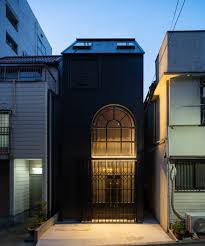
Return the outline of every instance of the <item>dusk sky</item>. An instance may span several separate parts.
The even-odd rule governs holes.
[[[31,7],[46,35],[53,49],[53,54],[59,54],[77,38],[84,37],[96,38],[103,37],[107,38],[118,37],[134,37],[140,45],[145,50],[144,69],[144,96],[146,95],[149,87],[153,79],[154,73],[154,62],[165,34],[170,28],[177,0],[57,0],[28,0]],[[205,0],[186,0],[184,7],[176,26],[175,30],[205,29]],[[183,0],[179,0],[178,12],[183,2]],[[179,15],[177,11],[176,16]]]

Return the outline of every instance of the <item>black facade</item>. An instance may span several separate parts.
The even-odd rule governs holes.
[[[141,221],[143,217],[143,123],[143,51],[134,39],[77,39],[75,43],[63,52],[63,66],[61,92],[63,109],[61,129],[62,133],[61,150],[61,160],[58,164],[58,178],[57,199],[63,220],[94,221]],[[106,116],[100,115],[101,121],[105,121],[105,127],[95,125],[94,119],[103,112]],[[126,117],[131,119],[134,126],[129,126],[124,123]],[[130,153],[131,148],[134,154]]]

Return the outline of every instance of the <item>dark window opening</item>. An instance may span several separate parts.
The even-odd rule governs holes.
[[[205,191],[205,160],[183,160],[182,161],[178,161],[175,163],[177,174],[176,172],[175,189],[177,191]]]
[[[6,35],[6,42],[12,49],[17,55],[18,53],[18,45],[17,44],[13,39],[7,32]]]
[[[205,82],[201,82],[201,124],[204,125],[205,125]]]
[[[7,111],[0,111],[0,155],[7,155],[9,152],[9,112]]]
[[[38,37],[37,48],[38,55],[46,55],[46,48],[41,39]]]
[[[9,6],[6,4],[6,16],[9,21],[16,30],[18,31],[18,21],[16,17],[15,16],[15,15]]]

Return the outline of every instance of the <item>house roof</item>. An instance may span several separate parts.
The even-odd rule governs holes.
[[[54,64],[58,63],[61,57],[56,55],[54,56],[24,56],[4,57],[0,58],[0,64]]]
[[[142,49],[134,38],[77,38],[76,41],[63,51],[62,54],[144,54],[144,53],[143,49]],[[78,43],[82,43],[84,42],[91,43],[91,47],[87,49],[75,49],[75,45]],[[117,48],[117,43],[125,43],[125,42],[134,44],[134,48]]]

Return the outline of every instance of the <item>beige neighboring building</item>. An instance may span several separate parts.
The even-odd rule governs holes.
[[[156,80],[151,86],[145,101],[145,125],[146,173],[151,174],[146,176],[146,183],[147,195],[151,209],[165,231],[170,227],[170,224],[178,218],[184,218],[186,212],[205,212],[205,31],[171,31],[166,33],[158,55],[156,61]]]

